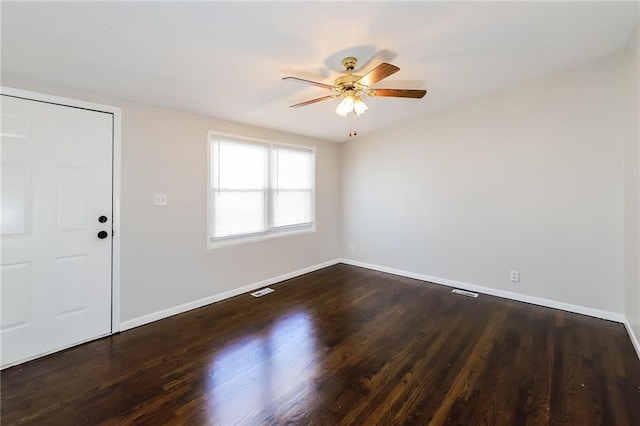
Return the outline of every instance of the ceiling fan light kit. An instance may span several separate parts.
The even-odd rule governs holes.
[[[347,57],[341,61],[347,73],[336,78],[333,85],[292,77],[284,77],[283,80],[292,80],[314,85],[326,89],[333,90],[334,94],[325,96],[289,106],[292,108],[296,108],[339,97],[344,97],[338,105],[335,111],[340,117],[345,117],[352,113],[356,116],[363,114],[369,109],[362,99],[360,95],[383,97],[421,98],[425,96],[427,90],[401,89],[378,89],[369,87],[400,70],[397,66],[387,63],[383,63],[377,66],[363,76],[352,74],[358,62],[355,57]]]
[[[346,117],[349,113],[353,113],[356,115],[360,115],[369,110],[367,106],[358,95],[354,95],[353,92],[345,95],[344,99],[340,102],[335,111],[338,115],[342,117]]]

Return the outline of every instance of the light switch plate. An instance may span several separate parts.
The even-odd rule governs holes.
[[[154,206],[166,206],[168,201],[168,197],[167,194],[155,193],[154,196]]]

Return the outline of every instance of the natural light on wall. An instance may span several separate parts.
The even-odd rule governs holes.
[[[209,178],[209,248],[272,237],[288,233],[314,230],[314,169],[315,153],[312,149],[210,135]]]

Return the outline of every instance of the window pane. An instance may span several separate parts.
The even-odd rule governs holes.
[[[274,170],[272,174],[273,181],[272,185],[274,189],[311,189],[313,180],[313,154],[308,152],[277,147],[274,153]]]
[[[273,193],[273,227],[288,226],[312,222],[312,214],[311,191],[285,191],[281,190]]]
[[[269,235],[273,231],[286,232],[285,227],[313,224],[314,192],[314,168],[315,154],[312,150],[308,150],[219,136],[210,133],[209,179],[210,197],[209,215],[210,231],[210,248],[234,243],[232,238],[255,234]],[[254,240],[250,238],[243,241]],[[290,232],[296,232],[295,228]]]
[[[216,238],[234,235],[239,235],[251,233],[262,232],[266,230],[265,221],[265,193],[261,191],[238,192],[228,191],[230,192],[211,190],[211,198],[213,215],[212,222],[213,237]]]
[[[212,177],[212,188],[237,189],[266,189],[266,184],[268,152],[268,147],[260,145],[239,143],[224,141],[216,141],[211,144]]]

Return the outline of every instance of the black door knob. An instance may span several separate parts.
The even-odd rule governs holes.
[[[108,218],[105,216],[103,215],[98,218],[99,223],[103,223],[107,222]]]
[[[108,234],[106,231],[100,231],[97,235],[99,239],[103,239],[107,238]]]

